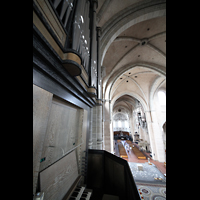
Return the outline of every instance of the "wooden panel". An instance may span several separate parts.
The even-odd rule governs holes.
[[[83,119],[83,110],[67,102],[57,98],[53,98],[49,119],[47,127],[46,135],[44,143],[42,158],[46,158],[45,162],[42,162],[40,166],[40,171],[62,157],[63,156],[69,151],[75,147],[79,145],[81,136],[81,131],[83,131],[79,128],[82,127]]]
[[[43,191],[45,195],[44,196],[44,200],[61,200],[65,195],[78,176],[78,171],[75,152],[76,151],[72,151],[69,155],[65,156],[65,157],[46,169],[40,173],[40,183],[41,191]]]
[[[63,59],[63,53],[62,51],[56,42],[48,31],[45,27],[43,23],[40,20],[36,13],[33,10],[33,23],[37,28],[40,32],[45,38],[48,42],[53,48],[59,56]]]
[[[104,174],[103,161],[104,157],[103,154],[89,154],[88,157],[88,182],[90,185],[90,187],[98,188],[102,188],[103,186]]]
[[[124,170],[124,166],[121,164],[107,157],[105,157],[105,176],[106,192],[112,194],[112,193],[121,196],[125,193],[125,187]]]
[[[44,17],[45,18],[52,29],[63,46],[64,46],[66,38],[66,35],[61,25],[60,24],[59,20],[58,20],[56,15],[55,14],[48,1],[49,0],[34,0],[35,4],[37,5]]]
[[[42,154],[43,144],[45,137],[46,129],[49,115],[50,111],[53,94],[36,86],[37,85],[33,85],[33,193],[37,192],[36,191],[36,186],[37,182],[41,156]]]

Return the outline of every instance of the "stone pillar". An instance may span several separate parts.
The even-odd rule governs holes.
[[[97,107],[96,106],[92,108],[93,113],[92,124],[92,149],[96,149],[97,145]]]
[[[165,157],[164,146],[162,138],[162,131],[160,129],[156,119],[156,115],[155,111],[147,111],[145,112],[146,116],[148,129],[149,135],[150,144],[152,152],[152,157],[154,160],[158,160],[159,162],[163,162],[165,161]]]
[[[111,143],[110,128],[110,100],[105,100],[103,106],[104,111],[103,128],[104,126],[103,131],[104,138],[103,140],[104,142],[103,149],[109,152],[111,152]]]
[[[103,142],[102,127],[102,100],[98,99],[97,98],[97,103],[96,107],[97,113],[96,127],[97,135],[97,149],[98,149],[102,150],[103,148]]]
[[[129,119],[130,133],[131,137],[132,135],[133,141],[134,139],[134,126],[133,117],[132,115]]]
[[[152,158],[155,160],[157,160],[157,153],[155,141],[153,129],[152,124],[152,120],[151,111],[145,111],[146,118],[148,131],[149,135],[150,145],[151,146]]]
[[[154,112],[150,112],[152,113],[152,117],[153,121],[152,126],[154,134],[154,138],[156,146],[156,154],[155,159],[159,161],[160,162],[164,162],[165,160],[165,153],[164,148],[165,150],[162,136],[162,130],[158,123],[157,116],[155,111],[152,111]]]
[[[92,123],[93,119],[92,121],[93,117],[93,110],[92,109],[94,108],[90,108],[90,123],[89,121],[90,125],[89,127],[90,127],[89,133],[89,137],[88,148],[91,149],[92,149],[92,142],[93,144],[92,139]]]
[[[97,99],[97,103],[95,107],[91,108],[91,112],[90,127],[89,147],[89,149],[98,149],[102,150],[103,148],[103,143],[102,126],[102,105],[101,100]]]

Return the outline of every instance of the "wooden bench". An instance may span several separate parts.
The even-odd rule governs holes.
[[[132,149],[133,153],[135,154],[138,159],[146,159],[146,157],[135,145]]]

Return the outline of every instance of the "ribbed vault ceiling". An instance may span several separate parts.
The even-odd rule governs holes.
[[[103,85],[103,98],[112,100],[112,98],[116,100],[112,110],[114,111],[121,106],[128,110],[133,109],[135,102],[132,94],[133,94],[143,100],[148,108],[149,104],[151,89],[156,81],[160,83],[157,87],[162,87],[162,90],[166,88],[165,80],[166,58],[166,14],[154,14],[156,12],[165,13],[163,10],[164,0],[156,0],[152,1],[148,0],[98,0],[97,18],[98,26],[102,27],[102,36],[101,38],[102,42],[107,41],[113,41],[107,44],[107,50],[103,59],[102,66],[104,66],[106,74],[102,81]],[[127,17],[127,24],[125,24],[128,28],[118,33],[113,27],[116,27],[116,22],[120,23],[123,14],[125,17],[126,11],[130,13]],[[138,23],[134,22],[134,25],[130,26],[128,25],[134,21],[128,17],[137,17],[134,12],[143,17]],[[157,9],[152,15],[156,16],[158,17],[151,17],[151,14],[154,5],[155,9]],[[109,37],[110,32],[114,37],[109,40],[105,37]],[[103,52],[105,44],[100,51]],[[144,15],[142,15],[142,9],[144,9]],[[159,6],[162,6],[159,12]]]

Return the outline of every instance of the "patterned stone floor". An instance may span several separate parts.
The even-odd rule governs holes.
[[[135,181],[139,191],[142,199],[147,200],[161,200],[166,199],[166,178],[157,168],[154,164],[150,165],[146,162],[147,163],[140,163],[128,162]],[[142,165],[143,166],[143,170],[142,171],[138,169],[138,165]]]
[[[134,154],[132,150],[128,152],[127,151],[128,158],[128,162],[143,163],[148,162],[148,160],[146,159],[142,160],[144,159],[138,159],[135,154]],[[155,161],[154,160],[150,158],[150,162],[156,165],[156,166],[162,174],[166,174],[166,165],[165,167],[163,162]],[[115,143],[116,143],[115,146],[115,155],[119,157],[120,157],[118,149],[118,145],[116,140]],[[126,141],[121,141],[124,146],[126,143]],[[135,142],[134,145],[136,145]]]
[[[147,163],[140,163],[128,162],[132,173],[135,181],[138,182],[145,182],[159,184],[166,184],[166,178],[157,168],[154,164],[150,165],[146,162]],[[142,165],[143,166],[143,170],[142,171],[138,170],[138,165]]]
[[[165,167],[163,163],[150,159],[151,164],[153,165],[149,165],[147,159],[143,160],[139,159],[134,155],[133,151],[129,151],[128,153],[127,151],[128,158],[128,162],[135,181],[142,198],[142,199],[147,200],[162,200],[166,199],[166,177],[162,174],[166,174],[166,165]],[[120,156],[118,150],[117,143],[116,141],[115,148],[115,152],[116,156]],[[137,164],[142,164],[143,166],[143,170],[145,171],[139,171],[138,168]],[[122,141],[122,145],[126,142]],[[159,178],[163,178],[160,181]]]
[[[147,200],[165,200],[166,198],[166,185],[159,185],[147,184],[137,183],[136,181],[137,188],[138,186],[138,192],[139,190],[142,199]]]

